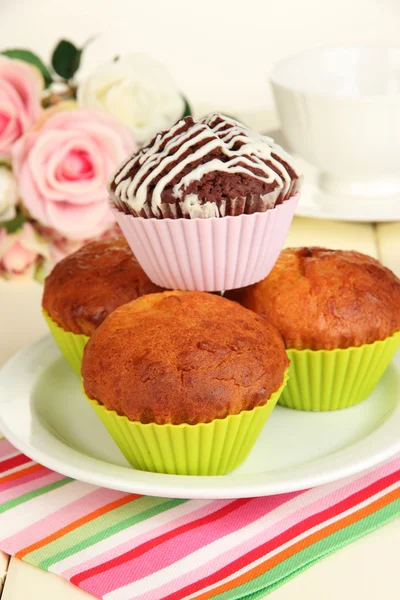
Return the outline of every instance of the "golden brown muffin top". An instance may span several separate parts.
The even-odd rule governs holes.
[[[218,296],[202,292],[169,291],[142,297],[115,310],[93,334],[85,349],[82,366],[82,375],[87,396],[100,402],[107,408],[134,421],[177,424],[207,422],[265,404],[272,393],[281,386],[288,363],[283,342],[276,330],[261,317],[235,303]]]
[[[42,305],[54,321],[66,331],[90,336],[110,312],[116,308],[145,294],[161,291],[161,288],[152,283],[137,261],[124,237],[120,236],[105,240],[92,242],[65,258],[56,265],[45,281]]]
[[[400,329],[400,280],[389,270],[372,257],[353,251],[332,250],[316,247],[288,248],[282,252],[274,268],[266,279],[249,287],[228,293],[229,297],[236,300],[246,307],[265,316],[280,332],[288,348],[330,349],[361,345],[384,339]]]

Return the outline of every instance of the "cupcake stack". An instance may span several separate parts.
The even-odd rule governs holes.
[[[109,182],[110,205],[125,237],[93,243],[58,264],[45,282],[42,312],[63,355],[82,378],[85,396],[132,466],[141,470],[188,475],[221,475],[239,466],[246,458],[276,404],[299,410],[332,410],[351,406],[368,396],[384,372],[400,343],[400,281],[376,260],[358,253],[309,248],[282,250],[298,200],[301,178],[290,156],[271,139],[253,132],[234,120],[215,113],[196,123],[191,117],[182,119],[120,165]]]

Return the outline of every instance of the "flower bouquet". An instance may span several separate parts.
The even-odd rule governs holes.
[[[31,51],[20,49],[6,50],[0,54],[0,279],[32,277],[40,280],[56,262],[95,238],[116,235],[118,228],[108,207],[106,183],[115,166],[154,135],[158,130],[169,127],[181,117],[190,114],[190,107],[164,67],[147,55],[137,54],[116,58],[108,64],[101,65],[85,79],[79,82],[79,68],[83,51],[67,40],[61,40],[52,54],[51,66],[47,66]]]

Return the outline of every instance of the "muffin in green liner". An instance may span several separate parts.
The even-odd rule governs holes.
[[[94,400],[87,398],[98,416],[130,464],[136,469],[161,473],[185,475],[222,475],[235,469],[246,459],[274,408],[286,384],[288,375],[286,371],[282,386],[272,394],[265,405],[246,411],[207,423],[201,423],[194,425],[182,424],[178,425],[166,424],[161,425],[154,423],[143,424],[138,421],[131,421],[126,417],[109,410]]]
[[[124,237],[118,236],[107,239],[94,241],[57,263],[45,281],[42,303],[44,317],[54,338],[62,353],[75,372],[80,375],[83,350],[89,338],[106,317],[116,308],[145,294],[161,291],[159,287],[152,283],[137,261]]]
[[[336,410],[354,405],[368,397],[384,373],[400,344],[400,281],[396,275],[374,258],[355,251],[333,250],[316,247],[304,247],[284,249],[270,274],[264,280],[246,288],[227,293],[229,297],[266,318],[276,328],[283,338],[291,364],[289,382],[279,400],[280,405],[300,410],[319,411]]]
[[[97,328],[85,348],[82,364],[82,375],[85,395],[128,461],[137,469],[163,473],[187,475],[221,475],[234,469],[244,461],[273,409],[286,382],[289,363],[282,340],[277,331],[262,317],[220,296],[202,292],[169,291],[145,296],[118,308]]]
[[[350,347],[345,349],[323,350],[304,350],[288,349],[287,353],[291,363],[289,372],[290,376],[289,380],[279,399],[279,404],[293,409],[313,411],[326,411],[346,408],[355,405],[369,396],[381,378],[395,354],[400,345],[400,331],[384,340],[356,347]]]
[[[89,336],[74,333],[66,331],[57,324],[48,314],[45,310],[42,310],[43,315],[51,333],[62,354],[75,372],[76,374],[80,376],[81,365],[83,353],[86,344],[89,339]]]

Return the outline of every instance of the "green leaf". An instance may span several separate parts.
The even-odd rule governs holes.
[[[8,234],[10,234],[14,233],[20,229],[21,229],[26,219],[25,218],[22,214],[17,214],[12,220],[2,223]]]
[[[66,80],[71,80],[79,67],[81,58],[82,50],[77,48],[73,43],[67,40],[61,40],[56,47],[52,56],[52,65],[56,73]]]
[[[52,78],[51,74],[49,70],[39,57],[30,51],[25,49],[9,49],[1,52],[1,54],[13,59],[18,59],[33,65],[37,67],[43,76],[44,77],[46,88],[52,83]]]
[[[189,103],[186,97],[184,96],[182,96],[185,103],[184,110],[183,114],[181,118],[184,118],[192,115],[192,111]]]

